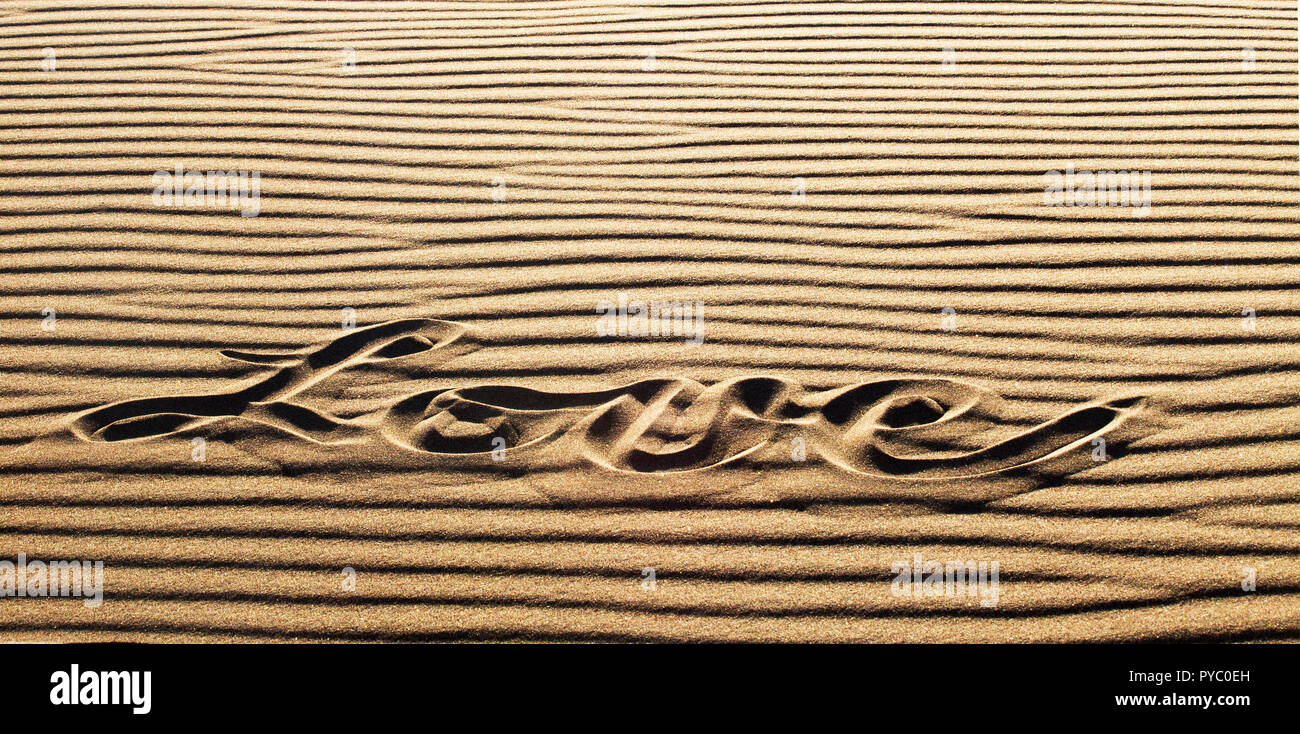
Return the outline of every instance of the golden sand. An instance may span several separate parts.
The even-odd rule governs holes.
[[[1295,5],[1269,1],[885,3],[315,2],[166,4],[10,2],[0,10],[0,292],[0,558],[104,560],[104,600],[0,598],[0,640],[240,640],[1263,641],[1300,639],[1300,236]],[[999,563],[1000,598],[898,595],[894,565],[924,558]],[[256,172],[257,198],[186,201],[185,172]],[[1100,204],[1086,174],[1108,171],[1140,183],[1127,205],[1050,205],[1052,181],[1069,181],[1071,203]],[[630,302],[667,304],[663,333],[641,334]],[[602,301],[625,317],[600,324]]]

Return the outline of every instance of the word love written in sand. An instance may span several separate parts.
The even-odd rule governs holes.
[[[581,462],[628,475],[662,475],[697,471],[748,462],[750,466],[821,461],[853,475],[909,482],[968,480],[1004,475],[1064,475],[1091,463],[1089,442],[1116,429],[1141,407],[1143,399],[1133,397],[1085,405],[1024,431],[1008,421],[1001,398],[980,388],[948,379],[888,379],[817,391],[775,377],[743,377],[708,385],[682,378],[650,379],[611,389],[582,392],[556,392],[498,385],[437,389],[406,394],[379,411],[346,420],[292,400],[305,391],[358,365],[420,358],[439,361],[473,350],[478,342],[462,324],[414,318],[357,329],[311,350],[270,355],[224,349],[223,356],[273,370],[250,384],[224,392],[135,399],[102,406],[75,417],[70,430],[82,440],[96,442],[135,441],[191,433],[217,421],[250,422],[281,436],[333,447],[380,443],[402,454],[466,468],[523,470],[564,468]],[[1003,438],[970,451],[971,439],[1000,429]]]

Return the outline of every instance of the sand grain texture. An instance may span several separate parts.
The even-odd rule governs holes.
[[[0,599],[0,639],[105,641],[475,640],[764,641],[1293,641],[1300,638],[1300,218],[1296,6],[1281,1],[956,3],[248,2],[162,4],[90,2],[0,5],[0,557],[103,559],[106,600]],[[916,555],[1000,563],[1001,599],[895,597],[890,564]],[[631,298],[703,303],[704,340],[599,336],[597,303]],[[1044,206],[1044,173],[1067,169],[1151,172],[1150,209]],[[259,172],[259,209],[155,206],[154,173],[176,169]],[[356,590],[341,589],[343,568],[357,570]]]

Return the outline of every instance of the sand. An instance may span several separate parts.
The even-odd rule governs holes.
[[[467,640],[923,642],[1300,641],[1300,188],[1297,184],[1297,15],[1289,2],[694,3],[494,2],[39,3],[22,0],[0,7],[0,293],[0,558],[103,560],[103,605],[67,598],[0,598],[0,641],[250,641]],[[899,594],[898,567],[922,560],[998,565],[998,596]],[[185,172],[245,172],[245,199],[185,201]],[[1133,176],[1128,204],[1094,199],[1082,181],[1098,170]],[[641,321],[640,303],[675,318]]]

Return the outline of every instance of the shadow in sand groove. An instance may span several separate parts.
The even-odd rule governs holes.
[[[1026,430],[1022,428],[976,449],[965,448],[972,438],[1007,428],[1006,404],[996,395],[976,386],[949,379],[885,379],[816,391],[777,377],[739,377],[708,385],[678,376],[644,380],[615,388],[582,392],[556,392],[501,385],[435,389],[402,396],[379,413],[347,420],[291,401],[294,396],[355,366],[425,355],[442,361],[473,350],[479,342],[464,325],[446,321],[408,318],[356,330],[311,349],[277,355],[224,350],[223,356],[274,370],[256,381],[226,392],[142,398],[109,404],[77,415],[70,427],[74,435],[87,442],[129,442],[160,438],[230,419],[276,428],[279,434],[326,446],[343,446],[380,440],[426,462],[466,469],[507,468],[515,472],[584,463],[625,475],[670,475],[766,461],[777,447],[800,461],[819,460],[849,475],[911,483],[964,481],[1010,476],[1060,477],[1091,465],[1095,439],[1116,434],[1144,406],[1144,397],[1130,396],[1086,404]]]

